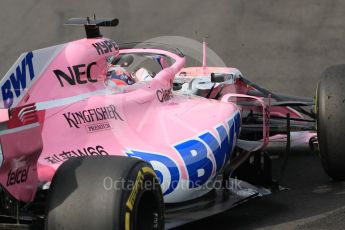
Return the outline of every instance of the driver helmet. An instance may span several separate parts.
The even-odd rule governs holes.
[[[131,85],[135,83],[135,82],[131,75],[127,70],[122,67],[118,66],[110,66],[107,72],[107,80],[120,86],[127,85]]]

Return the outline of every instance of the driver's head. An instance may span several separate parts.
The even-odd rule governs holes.
[[[107,72],[107,80],[109,80],[113,82],[117,85],[131,85],[135,83],[130,73],[123,68],[118,66],[112,66],[111,68],[110,66]]]

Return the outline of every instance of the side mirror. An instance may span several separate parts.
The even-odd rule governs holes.
[[[229,81],[234,81],[234,75],[232,74],[215,73],[214,73],[211,73],[211,82],[215,83],[219,83]]]

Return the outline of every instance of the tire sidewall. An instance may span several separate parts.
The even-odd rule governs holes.
[[[330,67],[325,70],[317,86],[316,99],[317,123],[317,132],[319,144],[320,156],[323,167],[326,173],[332,178],[336,180],[345,180],[345,152],[342,151],[341,145],[345,140],[345,120],[343,115],[345,110],[345,65],[336,65]]]
[[[137,165],[131,170],[127,178],[123,192],[122,197],[122,206],[121,211],[122,227],[124,227],[120,229],[131,230],[137,230],[141,229],[147,226],[139,226],[138,219],[140,213],[147,210],[139,210],[140,203],[143,202],[144,194],[150,193],[154,198],[157,205],[157,209],[155,213],[152,213],[152,218],[155,218],[156,222],[156,226],[152,230],[164,230],[164,204],[163,197],[161,189],[160,184],[154,171],[147,163],[142,163]]]
[[[144,194],[151,193],[153,205],[147,205],[156,207],[157,219],[157,230],[164,230],[164,205],[162,191],[156,175],[150,164],[141,160],[134,158],[118,156],[99,156],[97,157],[84,157],[72,158],[61,165],[56,172],[52,180],[47,199],[45,225],[45,229],[59,230],[64,229],[82,230],[87,229],[103,229],[116,230],[120,229],[131,230],[143,229],[137,223],[137,216],[144,210],[149,216],[153,216],[143,208],[143,210],[138,210],[139,205],[145,198]],[[151,186],[139,186],[134,190],[134,183],[144,183],[151,180]],[[132,204],[128,219],[128,202]],[[119,181],[120,185],[114,185]]]

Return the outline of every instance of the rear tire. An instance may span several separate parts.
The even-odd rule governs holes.
[[[335,65],[337,66],[332,66],[325,70],[317,87],[316,107],[317,117],[317,131],[320,151],[320,155],[323,167],[326,173],[332,178],[336,180],[345,180],[345,150],[342,144],[345,144],[345,69],[345,65]]]
[[[124,230],[152,229],[159,230],[164,230],[164,209],[163,198],[160,185],[156,176],[150,165],[138,159],[126,157],[119,157],[100,156],[96,157],[84,157],[74,158],[61,165],[55,174],[49,191],[45,229],[65,229],[82,230],[86,229],[91,230],[95,229]]]

